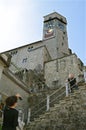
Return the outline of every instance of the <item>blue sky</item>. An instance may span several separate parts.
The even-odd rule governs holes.
[[[0,0],[0,52],[6,51],[24,45],[37,41],[42,40],[43,26],[43,16],[44,16],[55,11],[66,17],[68,23],[67,28],[68,34],[68,38],[69,48],[71,48],[73,52],[77,54],[77,55],[82,61],[86,66],[86,37],[85,39],[86,31],[86,0]]]

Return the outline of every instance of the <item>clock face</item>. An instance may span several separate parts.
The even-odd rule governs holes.
[[[51,20],[47,22],[46,22],[44,26],[44,36],[45,40],[47,38],[49,38],[54,36],[54,22],[55,21]]]
[[[54,36],[54,29],[47,29],[46,31],[45,29],[44,38],[49,38]]]
[[[54,21],[52,20],[45,23],[45,28],[50,29],[48,28],[53,28],[54,26]]]
[[[64,30],[64,24],[60,22],[58,22],[58,27],[62,30]]]
[[[52,34],[53,33],[53,29],[48,29],[47,31],[46,29],[46,34]]]

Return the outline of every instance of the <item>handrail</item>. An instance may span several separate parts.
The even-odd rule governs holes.
[[[34,106],[35,107],[30,110],[32,110],[37,107],[46,100],[46,98],[44,99],[38,104]]]
[[[66,91],[62,89],[65,88],[65,87],[62,87],[53,92],[52,94],[49,95],[49,94],[47,95],[48,96],[48,100],[47,100],[47,98],[44,99],[39,104],[34,106],[34,108],[32,109],[32,115],[31,115],[31,118],[33,119],[35,115],[39,116],[40,114],[38,114],[47,110],[49,110],[49,107],[50,105],[54,105],[55,102],[59,101],[61,99],[63,98],[64,95],[68,96],[68,95],[66,95]],[[70,82],[66,82],[67,84],[66,84],[67,89],[69,87],[69,84]],[[37,106],[39,109],[36,112],[35,109],[37,109]],[[70,87],[70,89],[74,87],[76,83],[72,87]],[[49,105],[48,107],[48,109],[46,109],[47,108],[47,105]],[[49,104],[47,104],[47,101],[48,101]],[[69,91],[68,89],[66,90]],[[41,106],[41,104],[43,105]],[[61,93],[59,94],[59,93]],[[71,92],[71,91],[70,91]],[[58,99],[58,100],[57,100]],[[40,107],[41,106],[41,107]],[[40,108],[39,107],[40,107]]]
[[[37,111],[33,114],[32,115],[32,116],[36,114],[43,109],[46,105],[43,106]]]
[[[2,124],[3,118],[3,111],[1,109],[0,111],[2,115],[1,115],[0,126]]]
[[[74,80],[76,78],[74,78],[70,81],[67,80],[66,83],[66,96],[68,96],[68,94],[72,92],[72,87],[73,89],[75,85],[78,89],[77,82],[76,82],[71,86],[70,87],[70,82]]]
[[[56,90],[58,91],[64,88],[65,87],[60,87],[60,88]],[[54,95],[56,92],[57,91],[53,92],[50,96]]]
[[[61,95],[65,94],[65,91],[64,91],[59,95],[57,96],[59,97],[53,98],[55,99],[50,102],[50,103],[54,102],[57,98],[63,96]]]
[[[36,111],[33,109],[36,109],[36,107],[39,107],[41,103],[45,102],[44,106],[43,104],[42,107],[39,108],[36,112],[32,113],[31,117],[35,117],[33,116],[37,114],[40,112],[45,108],[44,112],[45,110],[46,112],[46,105],[47,107],[46,101],[47,103],[47,98],[46,98],[42,100],[39,104],[34,106],[34,108],[30,111]],[[53,101],[51,97],[55,95],[57,93],[64,88],[65,87],[62,87],[58,89],[49,96],[51,100],[50,103],[50,104],[54,102],[57,98],[63,96],[61,95],[65,94],[65,91],[64,91],[59,95],[57,94],[57,97],[56,95]]]
[[[58,92],[60,92],[58,91],[64,88],[65,87],[62,87],[58,89],[50,95],[50,97],[57,93]],[[39,104],[35,105],[33,109],[32,110],[38,106],[43,102],[47,99],[46,98],[42,100]]]

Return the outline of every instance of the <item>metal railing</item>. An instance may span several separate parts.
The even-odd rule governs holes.
[[[78,86],[76,82],[72,85],[70,85],[70,82],[74,80],[74,78],[70,81],[66,81],[65,85],[66,87],[66,96],[70,95],[68,94],[72,92],[73,92],[74,89],[78,89]]]
[[[84,70],[84,80],[86,84],[86,70]]]
[[[0,127],[2,125],[3,119],[3,112],[4,111],[0,110]]]
[[[70,86],[70,81],[68,81],[65,83],[65,87],[62,87],[58,89],[51,94],[49,94],[51,95],[47,94],[47,97],[40,102],[39,104],[35,105],[33,109],[29,109],[28,121],[27,124],[31,122],[30,121],[34,120],[34,118],[35,118],[42,114],[50,109],[50,107],[54,106],[54,104],[59,103],[59,101],[65,97],[66,95],[66,97],[70,94],[72,89],[75,88],[76,82],[74,85]]]
[[[35,118],[42,114],[50,109],[50,107],[54,106],[54,104],[59,102],[59,100],[63,99],[63,98],[65,95],[65,87],[62,87],[56,90],[50,95],[48,94],[46,98],[41,101],[38,105],[35,105],[33,109],[29,108],[28,113],[28,119],[27,124],[31,122],[30,121],[34,120],[34,118]]]

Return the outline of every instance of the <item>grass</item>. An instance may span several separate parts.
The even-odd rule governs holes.
[[[1,124],[0,126],[0,130],[1,130]]]

